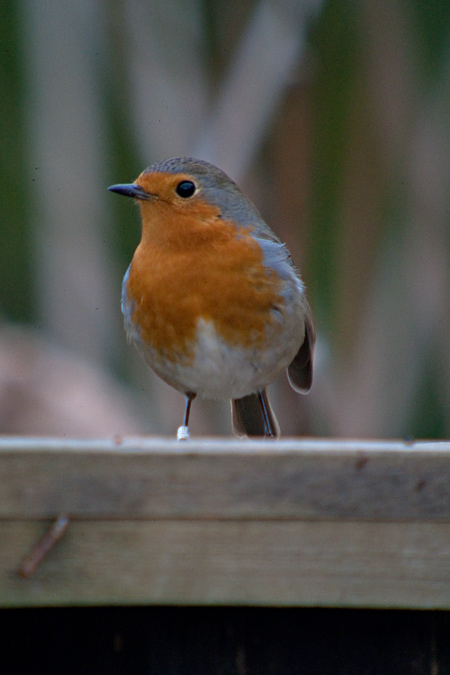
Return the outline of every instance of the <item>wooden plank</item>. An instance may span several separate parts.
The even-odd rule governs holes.
[[[68,513],[74,518],[187,518],[279,519],[450,522],[450,443],[398,443],[351,441],[312,441],[248,442],[212,439],[179,443],[165,439],[137,439],[86,441],[3,439],[0,443],[0,519],[54,518],[60,512]]]
[[[139,604],[320,606],[357,607],[450,608],[450,525],[444,524],[241,521],[85,521],[71,523],[66,536],[41,564],[32,578],[23,580],[16,573],[17,565],[48,524],[44,522],[0,522],[0,602],[1,606]]]
[[[450,607],[450,443],[426,443],[290,440],[278,442],[247,442],[211,439],[178,443],[164,439],[129,439],[74,441],[3,438],[0,445],[0,606],[124,604],[240,604],[244,605],[437,608]],[[29,579],[20,578],[16,571],[55,517],[62,513],[70,515],[69,529]]]

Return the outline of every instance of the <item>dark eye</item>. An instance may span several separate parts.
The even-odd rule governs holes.
[[[192,181],[184,180],[179,183],[176,188],[176,192],[180,197],[185,198],[190,198],[194,194],[196,190],[196,186]]]

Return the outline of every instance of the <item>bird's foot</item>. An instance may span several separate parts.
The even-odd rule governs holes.
[[[180,426],[177,431],[177,440],[179,441],[188,440],[190,437],[190,432],[189,427],[185,426]]]

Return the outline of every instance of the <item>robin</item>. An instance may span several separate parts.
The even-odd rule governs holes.
[[[164,381],[184,394],[186,399],[184,422],[178,430],[178,439],[188,439],[191,403],[196,396],[212,399],[231,399],[233,430],[237,436],[279,437],[279,427],[268,398],[266,387],[287,367],[289,381],[294,390],[306,394],[311,387],[315,330],[303,283],[286,247],[271,230],[234,181],[221,170],[205,161],[188,158],[172,158],[157,163],[144,170],[133,184],[112,185],[109,190],[135,199],[141,208],[142,236],[122,284],[122,308],[127,335],[150,366]]]

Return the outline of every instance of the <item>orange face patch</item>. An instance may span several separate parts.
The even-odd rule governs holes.
[[[174,208],[173,184],[181,178],[172,174],[157,174],[157,179],[145,184],[139,178],[137,182],[147,191],[156,195],[153,200],[140,202],[143,225],[142,238],[132,261],[127,286],[128,296],[134,304],[133,321],[139,325],[142,339],[168,359],[189,358],[189,348],[195,342],[198,320],[212,321],[218,334],[232,346],[248,348],[263,348],[267,340],[267,330],[276,324],[272,309],[283,305],[279,278],[264,266],[262,249],[248,231],[222,219],[218,208],[209,204],[199,196],[187,201],[177,200]]]

